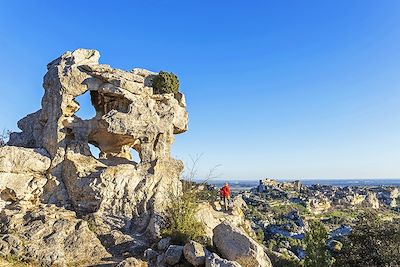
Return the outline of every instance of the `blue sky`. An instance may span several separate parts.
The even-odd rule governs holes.
[[[1,93],[0,128],[17,130],[16,121],[39,108],[43,93],[42,78],[46,70],[46,64],[66,51],[82,47],[98,49],[102,56],[100,61],[122,69],[141,67],[155,71],[166,70],[177,74],[181,81],[181,91],[186,94],[190,119],[190,131],[177,136],[173,149],[174,156],[188,162],[190,155],[203,154],[198,167],[201,176],[215,165],[220,164],[218,171],[223,179],[294,178],[377,178],[400,177],[400,1],[343,0],[311,1],[161,1],[1,1],[0,6],[0,87]],[[86,99],[82,99],[80,115],[89,116],[94,111]]]

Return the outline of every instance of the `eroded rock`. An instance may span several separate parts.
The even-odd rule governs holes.
[[[89,228],[88,224],[84,221],[76,218],[76,213],[50,205],[40,205],[30,209],[4,209],[0,214],[0,236],[3,247],[2,253],[7,252],[27,261],[36,262],[41,266],[63,266],[67,264],[83,264],[99,262],[103,258],[110,256],[94,233]]]
[[[181,192],[180,176],[183,169],[183,163],[170,157],[170,153],[175,134],[187,131],[188,117],[184,95],[180,93],[170,94],[155,94],[151,85],[156,73],[141,69],[125,71],[99,63],[100,54],[97,50],[79,49],[72,52],[67,52],[48,64],[43,83],[44,91],[41,109],[20,120],[17,125],[23,132],[11,134],[8,146],[0,148],[0,189],[1,225],[4,236],[13,229],[18,233],[14,236],[24,241],[22,247],[11,245],[7,238],[0,239],[0,250],[12,253],[22,251],[20,256],[39,262],[44,265],[61,264],[109,255],[104,246],[113,253],[143,254],[147,244],[158,239],[164,223],[164,214],[167,203]],[[90,119],[81,119],[76,114],[80,107],[76,97],[89,92],[97,115]],[[89,143],[100,149],[100,155],[97,159],[91,154]],[[131,151],[139,154],[140,162],[132,161]],[[76,217],[88,219],[92,223],[90,231],[86,222]],[[33,214],[41,214],[32,219]],[[101,237],[102,245],[97,237]]]
[[[8,204],[19,202],[22,202],[26,204],[34,204],[38,202],[43,192],[43,188],[47,181],[46,176],[46,172],[50,165],[50,159],[48,153],[43,149],[20,148],[11,146],[6,146],[4,147],[0,147],[0,205],[3,207]]]

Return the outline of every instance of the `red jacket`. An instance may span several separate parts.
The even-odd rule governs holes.
[[[221,191],[220,192],[223,197],[229,197],[230,195],[230,189],[229,185],[224,185],[221,189]]]

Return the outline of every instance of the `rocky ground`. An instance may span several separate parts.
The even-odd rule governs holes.
[[[308,187],[303,185],[298,181],[281,183],[271,179],[260,180],[260,185],[248,191],[243,191],[238,194],[247,202],[246,218],[250,220],[253,230],[262,236],[263,244],[267,247],[272,260],[281,266],[280,261],[287,259],[298,261],[304,258],[304,237],[310,221],[317,220],[322,221],[330,231],[328,245],[333,254],[342,248],[340,241],[342,237],[351,233],[352,225],[357,215],[367,210],[376,210],[384,219],[398,220],[400,216],[398,205],[400,201],[398,187],[345,187],[313,185]]]

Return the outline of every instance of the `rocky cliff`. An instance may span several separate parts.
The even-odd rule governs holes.
[[[153,92],[152,81],[157,74],[143,69],[124,71],[99,63],[99,51],[79,49],[72,52],[67,52],[47,65],[47,72],[43,81],[44,92],[41,109],[20,120],[17,125],[23,132],[12,133],[7,146],[0,148],[0,231],[0,254],[10,254],[35,261],[44,266],[62,265],[83,261],[97,261],[111,255],[102,245],[117,246],[120,239],[130,250],[142,242],[156,239],[163,224],[163,214],[166,204],[181,188],[180,175],[183,169],[183,163],[170,157],[170,151],[175,135],[187,131],[188,118],[184,95],[180,93],[161,94]],[[86,120],[79,118],[76,114],[80,107],[77,97],[89,91],[96,114],[93,118]],[[101,150],[98,159],[91,154],[89,143]],[[140,157],[140,162],[132,161],[131,150],[136,150]],[[126,235],[137,236],[138,240],[129,239]],[[84,242],[93,245],[83,247]]]

